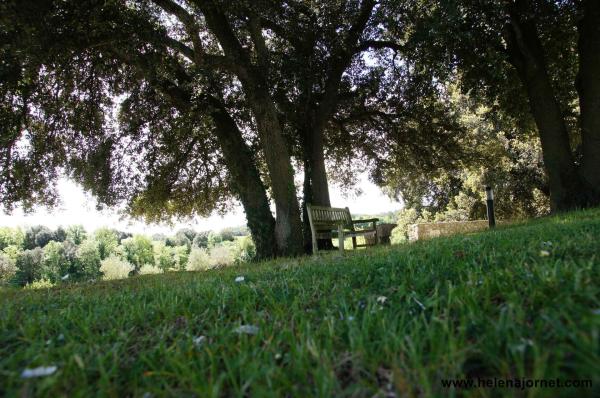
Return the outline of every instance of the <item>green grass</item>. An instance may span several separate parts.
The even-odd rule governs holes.
[[[287,259],[214,271],[143,276],[126,280],[35,291],[9,290],[0,291],[0,396],[144,396],[271,396],[449,396],[591,396],[598,393],[600,362],[600,210],[567,214],[472,235],[438,239],[399,246],[297,259]],[[440,379],[458,377],[594,379],[594,389],[456,390],[442,388]],[[22,369],[55,364],[59,370],[53,375],[37,379],[20,379]],[[233,330],[242,324],[259,326],[257,335],[239,335]],[[203,345],[194,346],[193,337],[207,336]],[[241,284],[233,281],[240,274],[246,278]]]

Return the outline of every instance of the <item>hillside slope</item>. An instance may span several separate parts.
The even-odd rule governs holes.
[[[291,259],[197,273],[174,273],[131,278],[126,280],[37,291],[9,290],[0,291],[0,396],[246,396],[429,396],[478,393],[444,388],[441,379],[476,378],[593,379],[595,387],[578,389],[538,389],[536,396],[591,396],[598,393],[600,363],[600,210],[570,213],[482,233],[348,253]],[[53,375],[29,379],[22,378],[23,369],[56,365]],[[514,396],[525,391],[498,388],[493,395]]]

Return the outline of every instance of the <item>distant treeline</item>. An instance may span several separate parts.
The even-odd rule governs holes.
[[[218,266],[223,266],[238,262],[250,261],[255,255],[254,246],[245,227],[223,229],[219,232],[209,231],[197,232],[190,228],[179,229],[174,235],[156,234],[150,237],[142,234],[133,234],[108,228],[101,228],[89,233],[80,225],[73,225],[65,228],[59,227],[55,230],[39,225],[24,229],[20,228],[0,227],[0,284],[9,284],[21,286],[49,285],[94,280],[101,278],[108,279],[120,278],[139,274],[189,270],[202,270]]]

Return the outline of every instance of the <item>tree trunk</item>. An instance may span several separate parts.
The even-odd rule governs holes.
[[[306,206],[308,203],[319,206],[331,206],[329,194],[324,155],[323,130],[318,128],[314,124],[309,122],[299,134],[302,140],[303,161],[304,169],[303,202],[303,220],[304,246],[305,252],[310,253],[312,250],[312,238]],[[333,249],[333,245],[330,239],[319,239],[318,244],[319,250]]]
[[[583,206],[585,202],[585,191],[576,169],[566,126],[548,76],[543,50],[534,22],[529,20],[522,20],[518,10],[512,9],[510,13],[511,21],[505,32],[505,36],[511,63],[515,67],[527,93],[533,117],[537,125],[542,147],[545,168],[548,175],[549,182],[551,206],[553,211],[563,211]]]
[[[276,215],[275,234],[279,255],[298,255],[303,253],[303,244],[302,225],[300,217],[300,213],[294,180],[294,174],[288,148],[283,136],[278,117],[274,106],[266,94],[260,88],[248,87],[245,91],[249,98],[256,121],[261,142],[270,176],[273,198],[276,208]]]
[[[577,86],[579,97],[581,115],[580,120],[581,126],[583,159],[581,169],[581,175],[589,191],[589,205],[596,205],[600,203],[600,0],[586,0],[583,6],[584,15],[578,27],[579,35],[578,45],[579,59],[579,72]]]
[[[253,35],[252,39],[257,49],[255,53],[259,65],[253,63],[248,51],[243,47],[222,8],[217,2],[205,1],[199,3],[199,7],[202,11],[209,29],[217,38],[228,60],[235,65],[232,69],[241,82],[245,94],[257,124],[258,133],[269,173],[276,211],[275,237],[279,255],[297,255],[302,253],[302,227],[298,202],[294,181],[294,173],[291,163],[289,151],[285,141],[275,106],[269,92],[265,76],[268,72],[269,61],[265,50],[266,46],[260,30]]]
[[[227,111],[219,101],[211,97],[209,101],[212,108],[211,115],[216,127],[216,134],[228,168],[234,193],[238,196],[244,208],[249,229],[256,247],[257,259],[273,258],[277,253],[275,241],[275,221],[270,209],[265,187],[261,179],[253,156],[245,142],[236,124]]]

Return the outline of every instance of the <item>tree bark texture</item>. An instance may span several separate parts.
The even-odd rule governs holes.
[[[524,20],[521,16],[519,10],[511,9],[510,13],[511,21],[505,32],[505,36],[511,63],[515,68],[526,91],[533,116],[537,126],[541,142],[544,162],[549,181],[551,206],[553,211],[562,211],[584,206],[586,193],[576,168],[569,140],[568,132],[549,78],[541,44],[534,21]]]
[[[257,52],[259,66],[253,64],[249,53],[240,43],[227,17],[216,2],[206,1],[199,5],[205,17],[208,27],[217,38],[227,58],[236,65],[235,70],[236,75],[240,81],[247,100],[252,111],[257,125],[258,135],[265,158],[271,182],[272,194],[276,209],[275,236],[279,255],[298,255],[303,252],[302,227],[298,202],[294,181],[294,175],[288,146],[284,139],[282,130],[275,106],[268,89],[265,75],[269,62],[264,51]],[[261,33],[255,32],[252,38],[257,49],[264,49],[265,43]]]
[[[259,97],[256,91],[252,94],[251,106],[256,122],[271,181],[272,193],[276,209],[275,234],[279,255],[297,255],[303,253],[303,246],[302,227],[299,208],[294,181],[294,174],[287,145],[283,137],[281,127],[273,104],[269,101]]]
[[[310,253],[312,249],[312,238],[306,205],[310,203],[319,206],[331,206],[325,163],[324,153],[323,130],[315,128],[315,125],[309,121],[304,128],[299,134],[302,140],[303,154],[304,177],[303,192],[303,220],[304,246],[305,252]],[[319,250],[333,249],[333,245],[330,239],[319,239],[318,244]]]
[[[275,220],[270,209],[265,187],[260,177],[253,155],[245,142],[236,124],[227,111],[219,101],[211,97],[210,101],[211,109],[211,116],[215,124],[215,130],[231,179],[232,189],[239,198],[244,208],[249,229],[256,247],[257,259],[273,258],[277,253],[275,238]]]
[[[583,159],[581,167],[581,173],[583,181],[590,192],[589,199],[590,205],[600,205],[600,0],[585,0],[583,4],[583,18],[578,26],[579,38],[578,42],[579,62],[579,70],[577,86],[579,97],[581,115],[580,120],[581,126]]]

